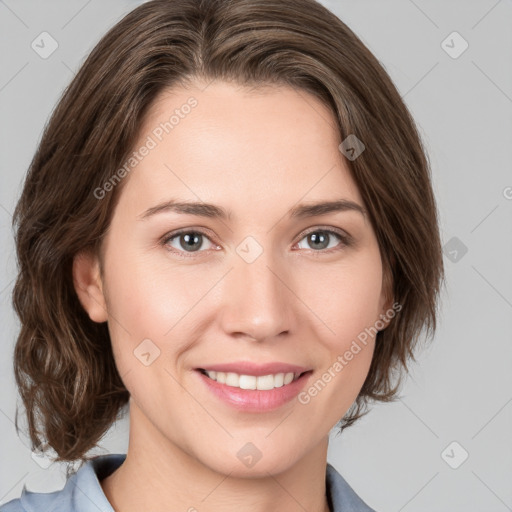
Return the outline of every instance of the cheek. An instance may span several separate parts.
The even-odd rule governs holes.
[[[197,299],[197,288],[196,277],[184,272],[176,271],[170,272],[168,267],[162,264],[163,258],[157,260],[138,254],[116,260],[116,254],[111,258],[110,268],[106,269],[108,273],[108,283],[109,313],[131,333],[146,336],[152,334],[161,338],[187,312]]]
[[[138,254],[128,257],[126,251],[122,258],[116,258],[119,253],[112,255],[105,270],[108,277],[108,308],[111,319],[109,327],[115,357],[121,376],[134,369],[130,374],[130,380],[140,373],[139,388],[147,375],[136,358],[139,353],[149,353],[159,355],[150,366],[163,370],[176,364],[176,360],[181,358],[181,354],[186,351],[193,334],[198,314],[203,315],[205,299],[208,290],[218,279],[213,271],[200,273],[191,271],[191,267],[172,265],[164,257],[154,258]],[[203,322],[209,320],[204,312]]]
[[[322,366],[314,379],[299,397],[299,402],[307,408],[310,414],[323,416],[326,423],[333,426],[340,420],[357,397],[369,371],[374,351],[376,331],[374,330],[375,322],[379,317],[382,279],[380,259],[378,253],[365,258],[359,257],[356,264],[346,265],[335,272],[330,271],[322,280],[323,288],[322,293],[312,294],[315,311],[329,329],[320,328],[324,334],[319,337],[324,354]],[[312,280],[308,286],[313,286]]]
[[[332,267],[323,274],[309,277],[306,284],[309,289],[318,291],[308,295],[312,298],[311,307],[329,329],[321,327],[318,332],[325,356],[317,379],[303,397],[305,401],[311,400],[313,408],[322,408],[327,403],[332,404],[331,421],[338,421],[357,396],[367,376],[373,355],[376,335],[375,322],[379,319],[382,284],[382,267],[378,250],[358,253],[353,259],[346,258],[334,271]],[[317,401],[314,397],[322,395]],[[320,329],[324,334],[320,336]]]
[[[307,279],[303,284],[304,296],[309,297],[308,304],[315,315],[319,317],[326,326],[324,339],[331,349],[342,350],[367,329],[373,327],[381,312],[379,308],[381,299],[382,287],[382,269],[379,251],[367,251],[366,253],[360,252],[352,258],[348,258],[336,266],[327,266],[313,273],[309,272]]]

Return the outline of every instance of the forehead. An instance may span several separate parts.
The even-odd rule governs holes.
[[[341,141],[335,117],[330,109],[311,93],[286,86],[249,87],[223,82],[197,83],[167,89],[158,95],[146,114],[134,151],[146,146],[151,148],[130,173],[124,193],[142,209],[150,201],[163,201],[170,196],[186,200],[229,203],[232,211],[253,209],[255,201],[261,208],[275,208],[285,202],[290,206],[302,200],[308,201],[347,198],[361,203],[360,195],[338,147]]]

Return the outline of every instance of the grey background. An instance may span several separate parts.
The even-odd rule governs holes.
[[[440,215],[448,286],[442,300],[439,327],[433,343],[420,353],[396,403],[375,405],[371,413],[341,436],[332,433],[328,459],[372,508],[382,512],[401,511],[512,511],[512,158],[511,154],[512,108],[512,4],[510,0],[453,1],[431,0],[326,0],[322,1],[356,32],[387,69],[416,119],[429,152]],[[12,351],[19,324],[10,303],[15,270],[15,259],[10,221],[23,178],[47,120],[61,92],[102,34],[139,2],[124,0],[54,1],[0,0],[1,65],[0,70],[0,256],[2,268],[0,279],[0,319],[3,331],[0,364],[0,504],[19,496],[25,483],[29,490],[45,492],[60,489],[65,484],[64,467],[33,458],[26,438],[18,437],[13,423],[17,397],[12,370]],[[128,427],[126,419],[112,427],[97,453],[126,452]],[[30,45],[45,30],[59,43],[56,52],[43,60]],[[441,43],[455,30],[470,44],[467,50],[455,59],[448,55]],[[452,52],[462,48],[461,41],[447,39]],[[456,470],[449,466],[460,464],[463,449],[470,455]]]

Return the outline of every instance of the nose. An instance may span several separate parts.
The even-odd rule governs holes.
[[[241,338],[248,337],[258,341],[269,340],[292,330],[294,294],[289,287],[286,271],[264,252],[254,261],[249,263],[238,257],[235,258],[234,267],[227,275],[223,287],[223,295],[221,315],[222,329],[229,335]]]

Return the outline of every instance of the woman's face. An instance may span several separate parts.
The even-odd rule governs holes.
[[[178,448],[215,471],[251,474],[282,471],[325,442],[330,431],[353,403],[367,375],[374,348],[374,337],[363,334],[386,312],[382,267],[378,244],[369,219],[356,208],[307,211],[304,207],[319,203],[349,201],[365,207],[338,148],[340,141],[333,114],[314,96],[284,86],[252,90],[215,81],[203,91],[198,87],[169,90],[153,104],[136,145],[137,161],[127,176],[104,243],[104,269],[98,297],[86,307],[94,321],[108,321],[117,368],[131,396],[132,430],[145,437],[145,449],[164,453]],[[232,371],[248,377],[227,376],[230,384],[215,382],[198,370],[246,362],[262,365],[276,363],[293,365],[308,373],[292,384],[283,384],[281,376],[257,380],[254,366]],[[290,372],[278,365],[260,371],[264,375]],[[274,390],[240,390],[259,382],[259,387],[278,385]],[[261,457],[251,468],[245,456]],[[172,203],[186,203],[188,207],[172,208]]]

